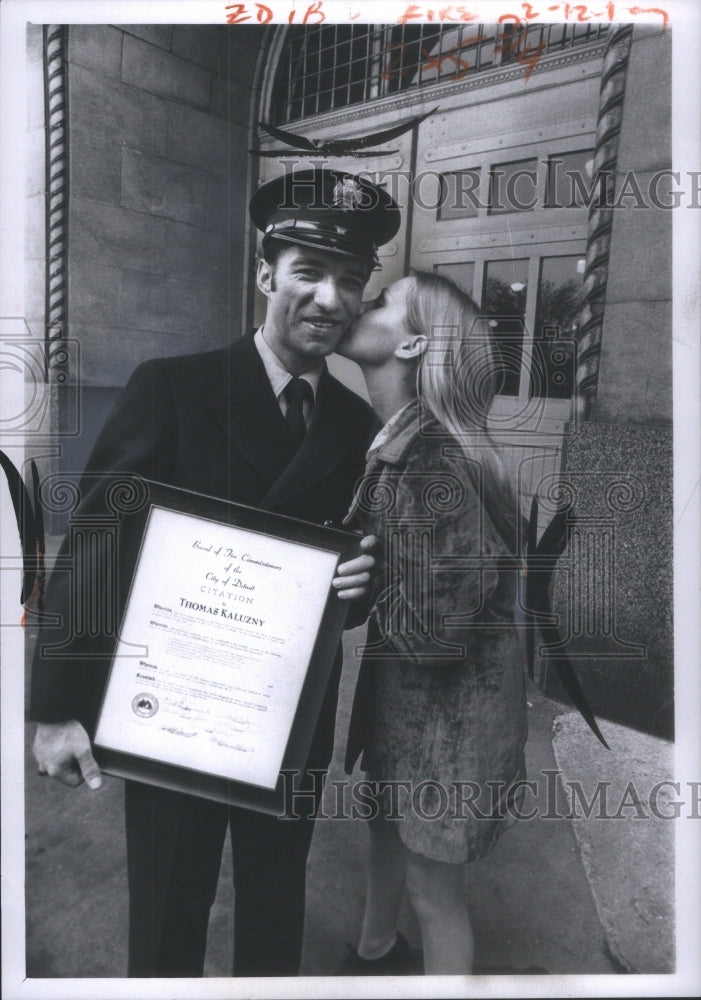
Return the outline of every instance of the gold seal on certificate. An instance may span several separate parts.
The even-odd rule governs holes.
[[[133,563],[133,574],[95,735],[96,751],[105,771],[274,812],[282,809],[281,770],[303,768],[345,617],[345,603],[337,599],[331,585],[338,563],[355,553],[358,540],[350,534],[148,482],[149,502],[139,514],[137,553],[126,558]]]

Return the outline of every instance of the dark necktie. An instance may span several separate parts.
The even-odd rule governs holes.
[[[306,434],[306,426],[303,405],[306,398],[312,406],[314,401],[312,386],[306,380],[299,378],[292,378],[288,383],[283,391],[287,405],[287,409],[285,417],[295,447],[299,447]]]

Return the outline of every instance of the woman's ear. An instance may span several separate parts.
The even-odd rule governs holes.
[[[426,336],[422,335],[416,335],[403,340],[394,350],[394,355],[399,358],[406,359],[418,358],[424,353],[428,345],[428,340]]]
[[[259,290],[267,297],[273,289],[273,275],[274,271],[273,266],[262,258],[259,258],[257,267],[256,282]]]

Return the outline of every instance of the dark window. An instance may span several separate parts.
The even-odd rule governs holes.
[[[504,261],[488,261],[485,266],[483,305],[484,312],[490,317],[490,326],[499,350],[499,368],[501,379],[500,393],[506,395],[518,395],[522,361],[526,304],[528,289],[528,259]]]
[[[474,262],[459,262],[455,263],[440,264],[435,266],[436,272],[451,279],[465,292],[471,297],[473,296],[474,276],[475,265]]]
[[[593,189],[594,149],[557,154],[548,157],[546,197],[545,208],[570,208],[588,206]]]
[[[478,213],[479,203],[480,168],[470,168],[459,171],[451,172],[441,175],[441,183],[440,198],[437,211],[437,217],[439,221],[475,217]]]
[[[537,170],[538,162],[536,158],[492,165],[490,180],[489,213],[493,215],[527,211],[531,211],[537,203]]]
[[[541,259],[536,312],[536,325],[530,379],[529,395],[562,399],[570,398],[573,392],[576,357],[576,337],[579,326],[579,315],[584,293],[584,257],[580,255],[566,256]]]

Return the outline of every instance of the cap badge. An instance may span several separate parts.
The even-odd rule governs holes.
[[[364,195],[363,190],[359,183],[353,177],[346,177],[337,181],[333,189],[332,202],[332,207],[344,211],[353,211],[363,206]]]

